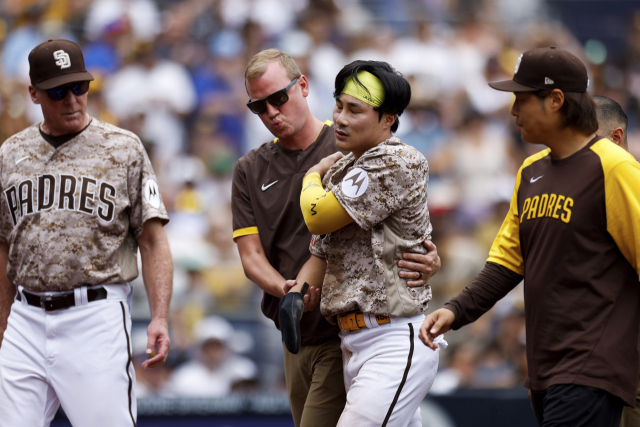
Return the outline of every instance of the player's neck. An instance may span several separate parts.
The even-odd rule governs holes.
[[[279,139],[279,143],[285,148],[291,150],[304,150],[314,143],[322,129],[324,125],[324,123],[314,117],[313,115],[309,114],[306,121],[299,132],[289,137]]]
[[[364,153],[389,139],[393,135],[390,130],[386,130],[381,132],[379,136],[373,140],[379,141],[378,142],[365,147],[361,150],[357,150],[351,151],[356,161],[361,157]]]
[[[558,129],[554,134],[550,136],[545,144],[549,147],[554,158],[559,159],[563,159],[570,156],[585,147],[595,136],[595,134],[588,135],[580,132],[577,132],[571,128]]]
[[[86,113],[84,119],[81,124],[78,128],[72,130],[59,128],[50,124],[46,119],[42,122],[41,129],[44,133],[55,137],[65,135],[77,133],[85,129],[90,121],[90,116]]]

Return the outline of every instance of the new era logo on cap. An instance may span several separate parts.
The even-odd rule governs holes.
[[[517,62],[516,63],[514,74],[517,74],[522,60],[523,54],[521,54],[518,58]]]
[[[541,90],[559,89],[565,92],[586,92],[588,85],[588,78],[586,68],[582,61],[570,52],[553,47],[532,49],[522,54],[518,59],[513,79],[489,84],[493,89],[512,92],[530,92]]]
[[[93,76],[86,70],[82,51],[78,45],[68,40],[49,40],[37,46],[30,53],[28,59],[29,59],[31,84],[38,89],[45,90],[70,83],[82,81],[90,81],[94,80]]]

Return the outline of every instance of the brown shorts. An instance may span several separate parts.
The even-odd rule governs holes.
[[[316,346],[302,346],[298,354],[292,354],[284,348],[285,378],[295,427],[335,427],[345,406],[346,396],[343,373],[342,354],[340,347],[340,339],[335,339]]]

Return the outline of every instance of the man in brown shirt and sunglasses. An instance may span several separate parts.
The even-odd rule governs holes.
[[[250,100],[247,105],[259,117],[276,138],[243,156],[237,163],[234,173],[232,200],[234,239],[237,243],[246,275],[264,291],[261,311],[278,326],[278,303],[294,284],[293,280],[310,255],[308,248],[311,235],[304,222],[299,201],[303,176],[309,168],[325,157],[337,151],[332,123],[320,121],[312,115],[306,101],[310,88],[307,80],[289,54],[270,48],[257,54],[249,62],[245,74],[245,82]],[[335,426],[342,412],[346,399],[338,328],[328,323],[320,313],[317,301],[319,290],[311,288],[304,300],[316,309],[303,314],[301,322],[302,346],[296,355],[284,349],[285,375],[295,426]],[[422,286],[441,267],[435,246],[429,241],[427,255],[405,254],[399,266],[414,271],[401,271],[400,276],[408,280],[407,286]]]

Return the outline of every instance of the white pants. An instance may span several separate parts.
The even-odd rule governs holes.
[[[76,301],[85,304],[58,311],[45,312],[40,308],[28,305],[25,298],[12,304],[7,327],[0,349],[0,427],[45,427],[49,425],[61,403],[73,427],[134,426],[137,413],[135,395],[135,375],[131,357],[131,344],[130,339],[131,321],[126,290],[117,288],[130,285],[107,285],[108,299],[87,303],[85,287],[83,295],[76,292]]]
[[[422,427],[419,406],[433,384],[438,366],[440,347],[435,351],[424,345],[418,337],[419,329],[424,319],[424,315],[407,318],[392,318],[390,323],[380,325],[376,328],[340,333],[343,356],[345,384],[347,392],[347,403],[338,423],[339,427],[407,427]],[[444,347],[447,343],[441,338],[438,342]]]

